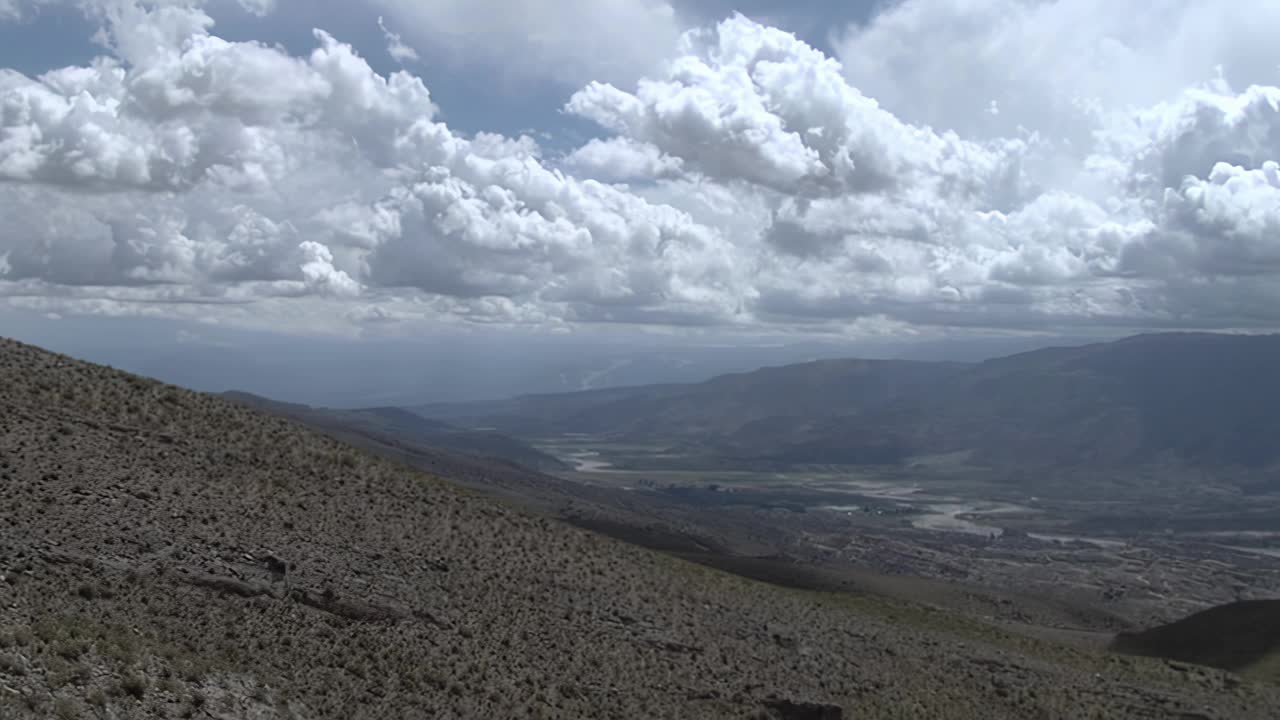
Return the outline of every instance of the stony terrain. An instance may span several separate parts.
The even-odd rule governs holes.
[[[869,598],[785,590],[672,559],[517,510],[249,408],[0,340],[0,718],[376,718],[399,717],[480,718],[1263,718],[1280,716],[1280,691],[1220,671],[1093,653],[1019,636],[946,614]]]

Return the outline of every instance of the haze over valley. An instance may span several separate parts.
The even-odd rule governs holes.
[[[1137,624],[1174,619],[1190,608],[1273,593],[1280,534],[1275,523],[1280,485],[1273,439],[1280,417],[1270,386],[1280,344],[1275,336],[1145,335],[1111,343],[1048,349],[974,364],[843,360],[770,368],[689,385],[668,385],[562,395],[527,396],[500,403],[425,406],[416,412],[514,434],[575,466],[574,479],[703,509],[714,516],[733,512],[791,532],[791,550],[814,562],[841,561],[897,572],[982,581],[994,588],[1019,585],[1062,597],[1067,583],[1086,601]],[[1159,579],[1146,576],[1158,556]]]

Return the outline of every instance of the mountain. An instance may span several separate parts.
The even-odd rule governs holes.
[[[685,385],[673,384],[607,389],[575,393],[521,396],[507,401],[471,404],[431,405],[412,408],[417,414],[474,425],[487,425],[518,434],[585,433],[680,440],[692,437],[726,436],[758,421],[782,418],[799,422],[869,411],[923,386],[951,376],[968,366],[959,363],[869,360],[825,360],[721,376],[704,382]]]
[[[563,462],[516,439],[494,432],[464,429],[440,421],[430,420],[402,408],[384,407],[352,410],[314,407],[298,404],[279,402],[243,392],[229,392],[222,395],[230,400],[298,421],[324,431],[334,433],[342,439],[357,444],[368,440],[460,453],[475,459],[503,460],[540,471],[552,471],[568,469]]]
[[[199,394],[0,339],[0,646],[0,717],[472,718],[843,718],[1186,717],[1211,711],[1219,718],[1275,717],[1280,711],[1280,688],[1188,682],[1182,672],[1139,659],[1128,661],[1021,636],[924,608],[858,596],[790,590],[692,565],[514,508],[222,397]]]
[[[638,442],[677,443],[741,462],[894,464],[924,455],[965,452],[973,462],[990,465],[1120,467],[1144,464],[1264,469],[1280,464],[1280,374],[1280,336],[1189,334],[1144,335],[1108,343],[1044,349],[972,364],[900,361],[834,360],[772,368],[721,377],[699,384],[638,387],[559,395],[525,396],[504,402],[412,408],[419,414],[470,424],[491,425],[516,434],[589,433]]]
[[[869,415],[848,417],[817,427],[790,447],[813,457],[832,457],[871,438],[887,438],[906,455],[971,451],[978,461],[995,464],[1117,466],[1166,463],[1218,468],[1268,468],[1280,462],[1280,446],[1273,442],[1280,430],[1280,336],[1193,334],[1160,334],[1071,348],[1053,348],[987,361],[907,395]]]

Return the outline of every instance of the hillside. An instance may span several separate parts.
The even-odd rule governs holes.
[[[1262,676],[1271,681],[1280,681],[1280,600],[1244,601],[1208,609],[1176,622],[1135,633],[1120,633],[1112,646],[1118,652],[1162,658]]]
[[[711,523],[695,509],[646,495],[569,481],[536,468],[554,471],[565,468],[561,462],[519,441],[491,432],[469,431],[441,422],[426,419],[402,409],[334,410],[273,401],[242,393],[225,393],[223,397],[268,414],[292,420],[363,451],[438,476],[447,477],[451,482],[519,506],[643,546],[682,551],[724,550],[727,545],[740,552],[771,552],[775,548],[760,543],[762,528],[720,515]]]
[[[1230,683],[1211,673],[1195,683],[1159,666],[1032,642],[907,606],[778,589],[684,563],[520,512],[219,397],[193,393],[0,340],[0,528],[0,717],[135,717],[375,718],[390,717],[730,718],[753,717],[1079,717],[1154,717],[1211,712],[1213,717],[1264,717],[1280,712],[1280,691]]]
[[[563,462],[516,439],[491,431],[470,430],[420,416],[402,408],[388,407],[357,409],[335,409],[280,402],[248,393],[231,392],[223,394],[227,399],[277,415],[289,418],[324,431],[330,432],[344,441],[360,444],[362,439],[371,437],[384,441],[396,442],[415,447],[460,453],[474,459],[503,460],[535,470],[549,471],[567,469]]]

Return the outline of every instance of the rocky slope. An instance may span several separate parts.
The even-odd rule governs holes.
[[[839,718],[1275,717],[1280,714],[1280,692],[1217,671],[1170,668],[1155,661],[1098,655],[1020,638],[947,615],[860,598],[783,590],[678,561],[518,511],[221,398],[193,393],[0,340],[0,673],[0,718],[387,718]]]

